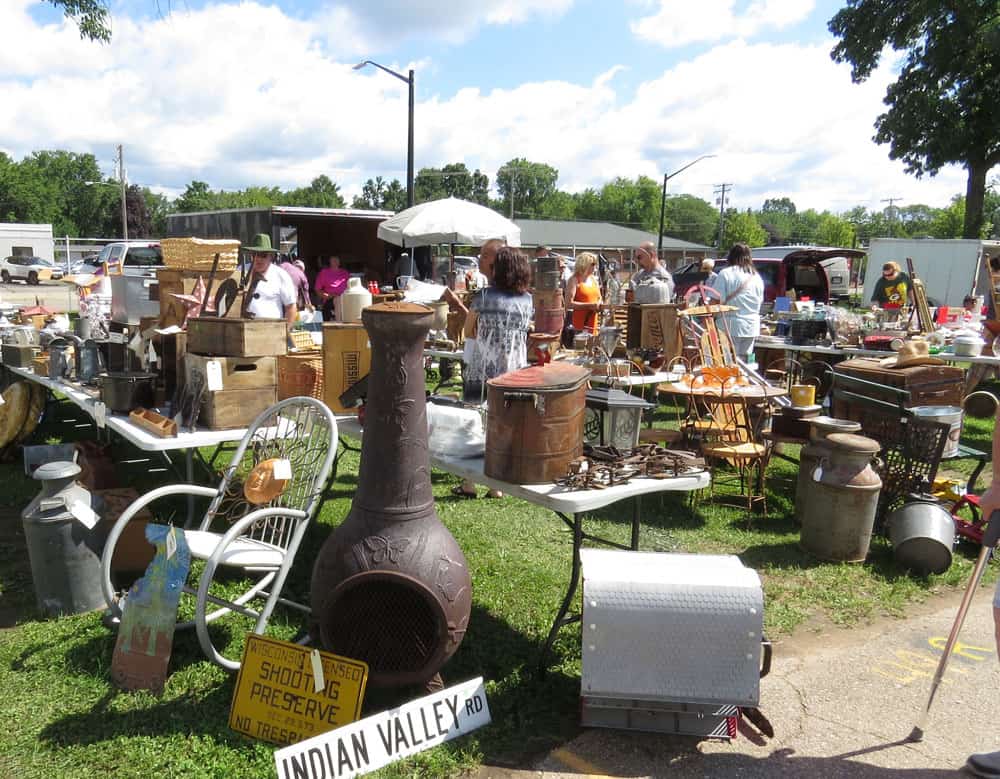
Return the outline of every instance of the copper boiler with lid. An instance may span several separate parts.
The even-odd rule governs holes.
[[[564,475],[570,462],[582,454],[586,395],[590,370],[578,365],[553,363],[548,365],[531,367],[504,374],[487,382],[488,413],[486,435],[484,472],[488,476],[516,484],[538,484],[550,482]]]

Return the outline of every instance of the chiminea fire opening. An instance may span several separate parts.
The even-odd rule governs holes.
[[[332,594],[325,614],[319,615],[322,643],[336,654],[368,662],[371,679],[385,679],[401,685],[424,682],[440,664],[448,638],[446,616],[435,596],[419,580],[404,574],[383,571],[358,574],[342,582]]]

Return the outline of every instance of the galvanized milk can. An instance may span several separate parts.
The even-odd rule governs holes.
[[[40,610],[48,614],[72,614],[85,612],[104,606],[105,600],[102,592],[100,559],[104,544],[104,534],[90,529],[75,517],[80,513],[87,519],[92,508],[90,493],[76,482],[81,466],[71,462],[50,462],[37,468],[32,477],[42,482],[42,490],[23,511],[22,519],[37,602]]]
[[[826,416],[819,416],[810,420],[809,443],[801,448],[799,459],[799,468],[796,485],[795,500],[795,523],[801,526],[806,508],[810,501],[808,493],[811,488],[813,471],[821,459],[830,453],[826,440],[829,435],[837,433],[855,433],[861,430],[860,423],[848,420],[841,420]]]
[[[879,442],[863,436],[846,433],[834,433],[825,438],[830,453],[819,461],[813,473],[808,502],[802,517],[800,545],[803,550],[821,559],[836,561],[859,562],[864,560],[868,552],[882,482],[870,463],[880,449]]]

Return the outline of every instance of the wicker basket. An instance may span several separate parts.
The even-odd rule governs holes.
[[[189,238],[167,238],[160,241],[164,264],[168,267],[177,269],[201,271],[210,271],[216,254],[219,254],[218,272],[226,272],[230,273],[237,268],[240,241],[228,239],[203,239],[191,237]]]
[[[317,348],[310,331],[304,330],[293,330],[290,334],[292,345],[295,349],[302,351],[313,351]]]
[[[278,400],[301,396],[323,399],[324,377],[322,353],[317,351],[281,355],[277,359],[277,371],[278,375],[277,388]]]

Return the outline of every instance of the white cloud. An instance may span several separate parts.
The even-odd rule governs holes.
[[[325,172],[349,195],[358,193],[365,179],[376,176],[405,179],[407,85],[374,71],[352,72],[358,54],[343,47],[365,45],[359,37],[332,53],[323,42],[330,28],[253,2],[180,12],[141,25],[119,16],[111,46],[81,42],[74,25],[37,26],[24,13],[27,0],[0,0],[12,4],[16,32],[0,50],[0,87],[6,102],[0,117],[0,147],[17,159],[42,147],[94,153],[110,174],[114,145],[123,142],[131,181],[175,194],[196,178],[215,188],[238,189],[249,185],[300,186]],[[591,77],[588,82],[536,81],[505,89],[474,86],[421,98],[416,107],[416,168],[461,161],[494,177],[496,169],[514,156],[548,163],[560,170],[559,187],[574,192],[618,176],[647,175],[657,179],[703,154],[716,154],[670,181],[670,192],[687,192],[712,201],[712,184],[733,183],[731,205],[758,208],[766,197],[789,196],[801,208],[844,210],[859,204],[880,208],[881,197],[904,197],[904,203],[945,204],[965,187],[965,171],[950,166],[936,178],[915,180],[871,141],[891,62],[862,85],[852,85],[847,69],[829,60],[830,41],[815,46],[748,44],[738,40],[676,65],[625,93],[619,65]],[[383,59],[392,68],[431,72],[434,61],[397,64]]]
[[[749,3],[741,10],[736,10],[736,0],[701,0],[697,3],[679,2],[675,0],[660,0],[660,7],[657,13],[640,19],[631,24],[631,31],[640,38],[671,48],[699,42],[713,42],[735,37],[750,38],[768,30],[781,29],[807,18],[813,9],[814,0],[759,0]]]

